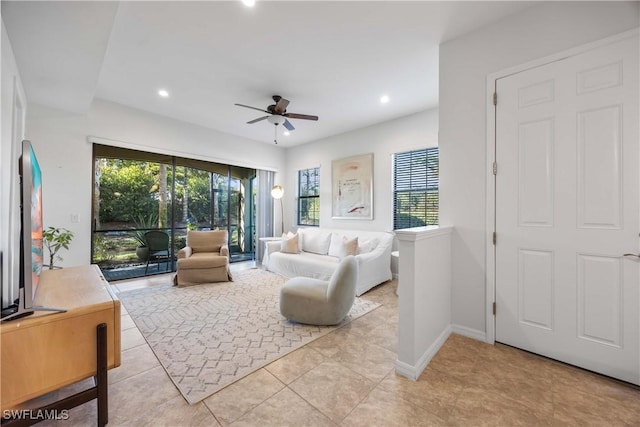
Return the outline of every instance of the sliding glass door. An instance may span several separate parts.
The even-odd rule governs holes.
[[[94,144],[93,240],[92,251],[92,262],[98,264],[109,281],[171,271],[175,271],[175,255],[186,243],[187,230],[228,229],[231,261],[253,259],[254,253],[253,225],[254,221],[253,189],[256,173],[252,169],[106,146]],[[151,231],[164,233],[167,237],[166,257],[159,259],[150,259],[146,233]]]

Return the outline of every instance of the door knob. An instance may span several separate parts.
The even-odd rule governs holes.
[[[622,257],[632,257],[639,258],[640,260],[640,254],[627,253],[622,255],[624,256]]]

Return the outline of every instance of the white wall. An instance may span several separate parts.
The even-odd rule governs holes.
[[[285,190],[284,202],[285,216],[285,229],[292,230],[297,229],[297,176],[298,170],[320,166],[320,226],[329,228],[389,231],[393,229],[392,218],[392,153],[421,148],[438,146],[438,109],[432,109],[350,132],[287,149],[286,155],[287,167],[284,182],[275,181],[282,184]],[[331,215],[331,164],[333,160],[366,153],[374,153],[374,192],[373,196],[374,214],[373,220],[332,220]]]
[[[24,136],[24,129],[26,106],[26,101],[19,72],[11,45],[3,21],[1,27],[1,75],[0,142],[0,250],[2,254],[2,261],[0,265],[2,289],[2,306],[5,307],[18,297],[12,293],[16,288],[10,285],[18,281],[19,255],[19,233],[20,229],[19,208],[19,198],[18,159],[20,155],[20,142]]]
[[[545,2],[489,26],[440,46],[440,104],[439,108],[440,184],[440,224],[455,226],[452,237],[453,267],[452,311],[453,323],[482,333],[486,332],[485,317],[485,246],[488,235],[486,227],[486,110],[491,105],[486,96],[486,78],[488,74],[631,29],[639,25],[639,2]]]
[[[43,173],[43,218],[45,227],[53,226],[66,228],[74,232],[75,236],[68,252],[62,254],[64,260],[62,266],[84,265],[90,263],[92,175],[92,144],[86,140],[90,136],[125,142],[117,145],[148,151],[171,154],[243,166],[280,171],[284,171],[284,149],[268,144],[249,140],[101,100],[95,100],[87,114],[76,114],[32,104],[28,111],[26,135],[32,142]],[[71,223],[71,214],[78,214],[79,223]]]
[[[447,339],[451,332],[451,227],[439,227],[432,226],[397,230],[398,245],[401,256],[399,260],[399,273],[401,278],[398,289],[399,298],[398,309],[399,315],[396,372],[414,380],[416,380]]]

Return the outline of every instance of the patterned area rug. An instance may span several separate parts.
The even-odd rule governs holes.
[[[279,292],[287,278],[257,268],[234,273],[234,282],[206,284],[182,288],[174,287],[169,283],[120,293],[119,298],[173,381],[188,402],[193,404],[294,350],[342,326],[376,308],[380,304],[357,298],[347,318],[340,324],[334,327],[303,325],[287,321],[279,312]]]

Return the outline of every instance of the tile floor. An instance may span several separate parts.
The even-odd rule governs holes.
[[[640,388],[619,382],[502,345],[491,346],[453,333],[416,382],[394,374],[397,340],[397,283],[393,281],[368,292],[365,297],[383,304],[380,308],[274,362],[194,405],[188,405],[174,386],[126,311],[122,311],[122,366],[109,372],[109,426],[116,426],[418,426],[427,425],[446,426],[640,426]],[[56,422],[61,426],[95,425],[96,409],[94,401],[71,410],[69,420]],[[114,284],[117,291],[158,284],[167,277],[158,277]],[[252,266],[245,263],[233,265],[237,269]],[[38,425],[57,425],[54,421]]]

